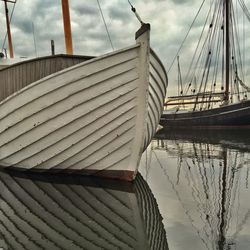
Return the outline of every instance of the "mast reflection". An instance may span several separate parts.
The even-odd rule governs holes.
[[[193,227],[201,241],[205,249],[217,249],[221,250],[238,249],[238,245],[241,237],[249,230],[249,223],[250,207],[246,201],[249,196],[249,188],[250,146],[250,131],[240,131],[230,130],[226,131],[208,130],[192,131],[194,130],[168,130],[157,133],[156,140],[152,142],[151,153],[156,159],[176,195]],[[167,153],[163,161],[163,155],[160,151]],[[175,165],[168,165],[175,160]]]

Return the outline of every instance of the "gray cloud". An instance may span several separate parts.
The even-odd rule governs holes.
[[[78,2],[71,5],[72,9],[73,10],[75,11],[77,15],[84,15],[86,17],[94,15],[99,15],[99,12],[97,6],[92,5],[88,3],[82,3]]]
[[[12,31],[15,54],[17,56],[35,56],[32,28],[32,22],[34,25],[38,54],[42,56],[50,53],[50,40],[54,38],[56,45],[56,53],[64,53],[64,38],[62,17],[61,0],[35,0],[31,1],[25,0],[22,1],[18,0],[11,25]],[[134,0],[131,1],[136,8],[143,21],[151,23],[151,46],[160,56],[167,69],[169,68],[199,8],[201,0]],[[70,7],[73,37],[74,43],[74,50],[76,54],[97,55],[112,51],[106,32],[97,3],[97,1],[77,0],[70,0]],[[132,12],[127,1],[115,0],[106,1],[104,0],[99,0],[115,49],[119,49],[134,43],[134,34],[140,25],[138,21]],[[182,51],[181,57],[183,72],[186,69],[195,47],[204,22],[205,12],[200,15],[195,23]],[[2,7],[4,2],[0,2],[0,26],[5,27],[4,9]],[[0,46],[2,46],[5,32],[4,29],[0,35]],[[174,82],[176,78],[176,72],[170,72],[174,78],[169,81]],[[250,46],[246,43],[246,50]],[[248,6],[250,1],[245,2]]]

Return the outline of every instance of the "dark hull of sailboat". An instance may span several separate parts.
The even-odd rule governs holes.
[[[220,128],[229,127],[245,127],[250,128],[250,100],[239,103],[225,106],[209,110],[189,112],[183,113],[164,113],[161,117],[160,124],[165,127],[196,127],[216,127]]]

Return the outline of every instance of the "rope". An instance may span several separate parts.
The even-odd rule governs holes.
[[[203,35],[205,31],[205,28],[207,24],[211,9],[210,10],[206,17],[205,23],[204,23],[202,31],[193,55],[191,62],[189,66],[188,72],[186,76],[186,78],[184,82],[190,82],[187,86],[184,92],[187,93],[190,87],[190,85],[195,76],[198,76],[198,79],[197,77],[198,80],[202,70],[202,68],[200,67],[198,67],[199,62],[203,64],[205,62],[207,55],[206,51],[205,50],[206,42],[205,42],[201,45],[202,39]],[[208,41],[209,36],[209,32],[204,40],[204,41]],[[195,69],[191,75],[191,69],[193,68]],[[195,61],[196,58],[196,62],[194,66],[193,65],[193,64]],[[188,80],[190,77],[191,81]],[[199,71],[197,74],[197,70]],[[201,48],[199,47],[201,46]]]
[[[248,9],[243,0],[238,0],[239,3],[241,7],[249,22],[250,22],[250,13]]]
[[[144,23],[136,11],[135,7],[133,6],[129,0],[128,1],[128,2],[131,7],[132,13],[133,11],[135,15],[141,24],[142,26]]]
[[[109,33],[107,25],[103,14],[102,9],[100,5],[99,0],[97,0],[98,5],[102,18],[102,19],[104,23],[108,38],[112,49],[114,52],[114,49],[111,38],[110,33]]]
[[[7,37],[7,31],[6,31],[2,46],[2,50],[0,51],[4,51],[4,49]],[[11,23],[14,11],[15,7],[17,1],[15,2],[14,3],[11,14],[10,19],[10,23]]]
[[[168,74],[171,69],[176,59],[179,54],[180,50],[182,49],[183,45],[187,38],[191,29],[193,26],[201,10],[203,5],[205,2],[205,0],[203,0],[203,1],[193,21],[190,26],[190,27],[179,48],[169,68],[167,71]]]

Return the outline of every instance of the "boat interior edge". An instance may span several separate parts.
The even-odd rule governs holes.
[[[14,64],[4,69],[0,70],[0,102],[12,94],[28,85],[45,77],[49,75],[82,62],[95,58],[91,56],[68,55],[62,54],[57,54],[59,55],[47,56],[33,59]]]

